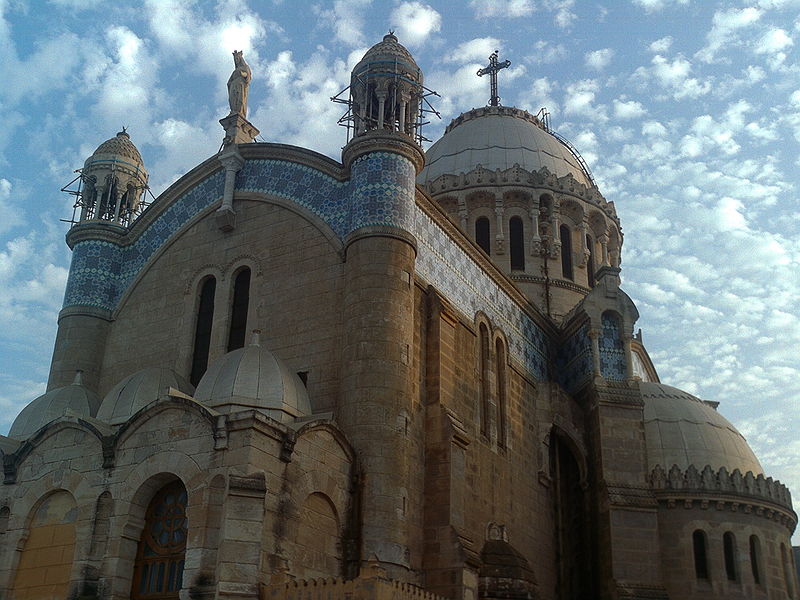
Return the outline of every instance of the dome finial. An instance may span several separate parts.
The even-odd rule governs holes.
[[[82,385],[82,375],[83,371],[79,369],[75,371],[75,376],[72,385]]]
[[[261,330],[259,329],[255,329],[252,331],[252,335],[250,345],[252,346],[256,346],[260,347],[260,338]]]

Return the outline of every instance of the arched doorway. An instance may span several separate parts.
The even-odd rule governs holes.
[[[553,496],[555,517],[556,555],[558,570],[558,599],[563,600],[581,600],[595,597],[593,586],[591,540],[587,501],[579,464],[569,442],[555,431],[551,434],[550,447],[550,468],[553,485]]]
[[[63,490],[54,492],[43,499],[34,510],[30,522],[28,536],[20,558],[15,577],[12,596],[17,599],[60,600],[68,596],[74,555],[77,511],[76,504],[71,494]]]
[[[145,525],[139,542],[134,569],[131,595],[132,599],[178,599],[182,583],[188,527],[186,515],[187,493],[182,481],[174,481],[161,488],[153,497],[146,512]]]

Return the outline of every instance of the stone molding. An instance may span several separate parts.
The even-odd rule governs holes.
[[[400,228],[386,225],[372,225],[359,228],[351,232],[344,241],[344,252],[353,243],[361,239],[371,237],[387,237],[397,239],[405,242],[413,247],[415,255],[417,254],[417,242],[415,237],[410,233]]]
[[[712,505],[718,510],[728,509],[735,513],[740,510],[747,514],[753,513],[781,523],[793,531],[797,523],[797,516],[792,508],[791,495],[787,487],[780,482],[762,474],[756,476],[751,470],[743,475],[738,468],[730,473],[724,466],[715,472],[708,464],[701,472],[692,464],[684,471],[674,464],[669,471],[657,464],[648,478],[652,489],[659,500],[665,502],[668,508],[675,508],[679,504],[686,508],[692,508],[697,501],[700,508],[707,509]]]
[[[606,484],[606,489],[609,501],[611,505],[619,507],[625,507],[654,509],[658,507],[658,503],[654,496],[653,491],[650,487],[619,484]]]
[[[508,169],[487,170],[480,164],[467,173],[441,175],[426,185],[431,195],[437,196],[444,193],[483,187],[513,186],[538,187],[551,191],[552,193],[570,195],[596,206],[619,226],[619,221],[614,204],[606,200],[597,188],[587,186],[577,181],[571,173],[558,178],[545,167],[535,171],[529,171],[516,164]]]
[[[77,305],[72,305],[62,309],[59,313],[58,318],[58,322],[65,318],[73,316],[83,316],[99,318],[110,322],[114,320],[110,311],[105,309],[93,306]]]
[[[509,276],[512,281],[517,282],[543,284],[547,282],[553,287],[559,287],[583,294],[588,294],[591,290],[591,288],[585,287],[568,280],[552,278],[549,279],[539,276],[524,274],[512,274]]]
[[[658,586],[647,585],[619,580],[616,580],[616,585],[617,597],[621,600],[670,600],[665,588]]]
[[[397,154],[411,161],[415,168],[415,173],[419,174],[425,164],[425,154],[421,147],[410,137],[406,135],[386,130],[372,130],[364,134],[356,137],[345,146],[342,153],[342,162],[347,172],[357,158],[366,154],[377,152],[388,152]]]

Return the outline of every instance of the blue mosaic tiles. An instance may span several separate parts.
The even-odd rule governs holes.
[[[461,248],[451,241],[445,232],[418,207],[413,232],[417,240],[418,252],[416,267],[417,274],[439,290],[455,307],[469,317],[482,310],[506,334],[509,345],[509,353],[522,363],[531,375],[540,380],[547,377],[548,347],[546,336],[539,326],[497,285],[481,269]]]
[[[620,381],[627,379],[627,370],[625,353],[622,338],[622,330],[618,317],[612,313],[606,312],[601,316],[602,322],[599,344],[601,375],[607,379]]]
[[[396,154],[378,152],[359,157],[351,167],[352,180],[342,182],[311,167],[285,161],[263,159],[247,161],[237,176],[236,191],[268,194],[299,204],[324,220],[342,241],[353,230],[370,225],[396,226],[412,232],[418,240],[417,274],[436,287],[452,304],[469,317],[482,310],[507,336],[510,354],[523,364],[534,378],[547,378],[549,349],[545,334],[500,287],[493,283],[473,260],[459,247],[415,203],[414,168],[410,161]],[[131,246],[120,247],[108,242],[85,241],[75,245],[64,305],[90,305],[113,311],[124,293],[147,262],[196,215],[221,198],[225,173],[219,171],[176,200],[138,238]]]
[[[558,381],[567,392],[572,393],[576,391],[592,377],[593,365],[591,341],[588,335],[588,322],[579,328],[559,349],[556,359],[556,366]]]
[[[64,306],[83,305],[113,310],[132,281],[150,259],[179,229],[200,212],[221,198],[224,180],[224,172],[218,172],[197,185],[173,203],[130,246],[118,246],[112,243],[94,240],[82,241],[75,245],[65,295]]]

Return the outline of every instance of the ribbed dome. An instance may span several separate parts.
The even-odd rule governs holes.
[[[152,367],[138,371],[119,382],[105,397],[97,413],[97,419],[112,425],[118,425],[124,423],[138,411],[159,398],[166,398],[170,387],[188,395],[193,394],[193,388],[190,383],[171,369],[161,367]]]
[[[658,465],[668,471],[675,463],[683,470],[692,464],[700,471],[708,464],[715,471],[724,466],[730,472],[737,468],[744,474],[750,471],[757,475],[764,472],[761,465],[743,436],[713,407],[692,395],[673,387],[657,383],[641,382],[640,387],[644,401],[644,421],[649,470]]]
[[[24,408],[13,422],[9,432],[9,437],[22,440],[26,439],[45,425],[62,416],[91,417],[97,412],[100,401],[96,394],[84,387],[80,382],[80,376],[76,376],[76,380],[70,385],[54,389],[35,399]]]
[[[140,153],[136,147],[130,140],[129,134],[125,131],[117,132],[115,137],[109,139],[98,146],[93,155],[89,158],[88,163],[92,162],[96,159],[104,158],[111,155],[128,158],[133,162],[142,165],[143,161]]]
[[[382,60],[387,60],[394,61],[396,58],[410,64],[415,68],[418,68],[417,64],[409,51],[402,45],[398,42],[398,38],[391,32],[383,37],[383,40],[370,48],[365,54],[356,69],[357,70],[362,63],[369,62],[374,62]]]
[[[462,173],[468,173],[480,165],[489,171],[510,169],[516,165],[530,172],[539,171],[543,166],[559,178],[571,173],[578,182],[591,187],[590,179],[578,160],[568,148],[552,135],[543,129],[537,118],[526,111],[510,107],[488,106],[468,111],[452,121],[445,133],[426,153],[426,165],[416,180],[423,185],[431,183],[444,174],[458,175]]]
[[[276,420],[286,422],[300,416],[311,415],[311,406],[305,387],[299,377],[269,351],[255,344],[229,352],[211,365],[198,384],[194,399],[223,413],[249,409],[258,409]]]

